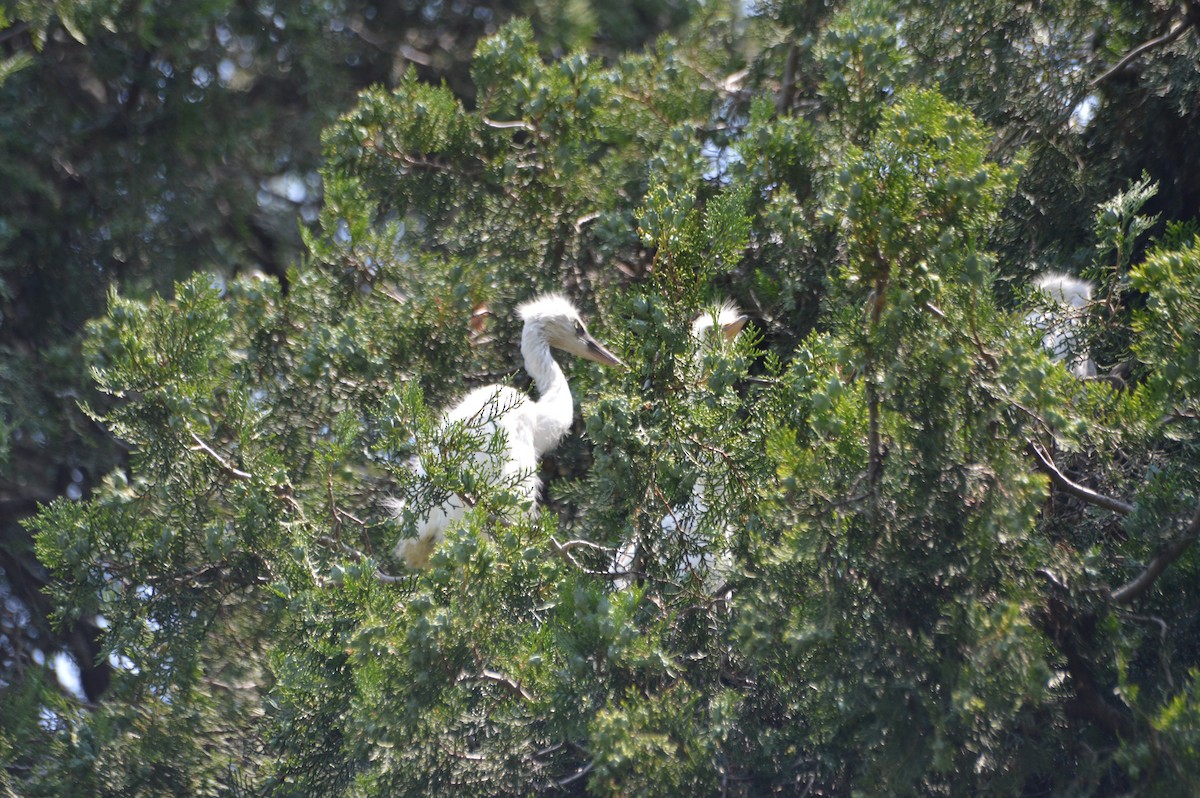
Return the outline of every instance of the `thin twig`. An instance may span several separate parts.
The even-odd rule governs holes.
[[[733,477],[738,483],[744,493],[749,494],[750,490],[747,480],[739,473],[733,456],[719,447],[707,443],[694,436],[688,436],[688,440],[702,450],[716,454],[724,460],[729,470],[729,475]],[[698,460],[694,460],[698,465],[702,465]]]
[[[340,517],[351,520],[361,527],[366,527],[366,522],[347,511],[339,508],[336,511]]]
[[[239,480],[252,480],[252,475],[233,466],[198,436],[195,432],[191,432],[190,435],[196,445],[196,449],[203,451],[211,457],[225,473]]]
[[[558,544],[559,550],[568,551],[579,548],[585,548],[603,553],[610,557],[615,556],[616,552],[616,548],[611,548],[585,540],[578,539],[571,540]]]
[[[1027,450],[1031,452],[1039,462],[1043,471],[1049,475],[1052,482],[1065,491],[1087,502],[1123,515],[1130,515],[1134,510],[1134,506],[1121,500],[1106,496],[1072,481],[1061,472],[1037,444],[1032,441],[1027,441]]]
[[[1172,690],[1176,689],[1170,666],[1170,662],[1167,652],[1167,637],[1169,628],[1164,619],[1155,615],[1141,615],[1129,612],[1122,612],[1121,616],[1131,620],[1148,623],[1153,623],[1159,627],[1160,647],[1160,659],[1168,686]]]
[[[685,534],[682,525],[676,515],[674,509],[656,484],[652,484],[651,487],[655,495],[666,509],[669,516],[674,527],[680,534],[680,542],[685,543]]]
[[[399,163],[408,169],[419,170],[441,173],[450,173],[468,176],[479,175],[482,171],[482,167],[477,164],[453,164],[435,159],[428,156],[415,155],[405,152],[388,150],[381,142],[376,142],[373,147],[377,154]]]
[[[562,749],[565,744],[561,742],[559,743],[555,743],[547,747],[533,753],[534,758],[542,757]]]

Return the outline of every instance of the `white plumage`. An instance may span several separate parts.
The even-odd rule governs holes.
[[[694,572],[702,575],[710,589],[719,586],[717,582],[723,568],[721,564],[728,561],[727,553],[719,557],[715,556],[703,541],[696,542],[696,533],[701,519],[707,511],[705,478],[701,473],[696,479],[690,499],[681,507],[673,509],[659,521],[663,541],[682,535],[695,543],[696,552],[685,555],[676,574],[681,577]],[[748,320],[732,302],[726,302],[714,312],[706,312],[697,317],[691,326],[691,334],[696,346],[696,358],[734,340]],[[638,545],[636,541],[629,541],[619,550],[614,560],[613,571],[617,574],[629,573],[637,563]],[[629,584],[628,577],[622,577],[613,582],[619,590]],[[720,490],[712,490],[713,498],[719,501],[722,496]],[[701,454],[699,459],[704,466],[709,465],[709,458]],[[724,532],[727,545],[730,532],[727,528]]]
[[[700,343],[702,347],[707,344],[711,347],[713,342],[706,338],[709,330],[715,329],[720,331],[725,341],[731,341],[738,335],[748,319],[733,302],[727,301],[720,306],[715,313],[709,312],[702,313],[694,320],[691,330],[693,339]]]
[[[524,323],[521,345],[525,368],[532,378],[540,397],[536,400],[510,387],[493,385],[474,389],[443,416],[443,426],[459,422],[486,441],[502,430],[505,444],[499,452],[478,452],[476,458],[478,476],[489,483],[511,485],[530,508],[535,507],[540,486],[537,470],[541,455],[555,447],[570,428],[573,417],[573,401],[566,377],[550,352],[551,347],[607,365],[621,365],[621,361],[590,336],[574,306],[561,295],[544,295],[520,306],[518,312]],[[434,549],[443,539],[447,527],[464,516],[466,508],[460,496],[453,495],[418,522],[416,538],[401,538],[395,549],[395,556],[413,568],[425,568]],[[400,516],[405,506],[400,499],[386,502],[393,516]]]
[[[1033,311],[1027,314],[1026,322],[1043,333],[1043,346],[1056,362],[1065,360],[1070,371],[1078,377],[1095,377],[1096,367],[1079,338],[1078,332],[1082,315],[1090,303],[1094,288],[1090,282],[1059,273],[1050,272],[1041,276],[1034,281],[1034,287],[1053,301],[1058,308]]]

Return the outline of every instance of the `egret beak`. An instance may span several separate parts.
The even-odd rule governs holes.
[[[580,352],[580,356],[604,365],[625,367],[625,365],[619,358],[610,352],[592,337],[586,334],[580,339],[584,346],[584,350]]]
[[[747,315],[742,315],[733,321],[722,325],[722,331],[727,341],[732,341],[741,331],[749,319]]]

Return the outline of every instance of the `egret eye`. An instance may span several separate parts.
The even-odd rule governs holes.
[[[581,321],[576,320],[574,323],[574,332],[578,337],[582,338],[587,336],[586,330]]]

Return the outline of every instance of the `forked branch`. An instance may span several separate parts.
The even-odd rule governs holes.
[[[1130,515],[1134,509],[1133,505],[1118,499],[1103,495],[1091,489],[1074,482],[1064,475],[1034,441],[1027,441],[1027,449],[1038,461],[1042,470],[1050,476],[1052,482],[1061,489],[1070,494],[1091,504],[1102,507],[1122,515]]]

